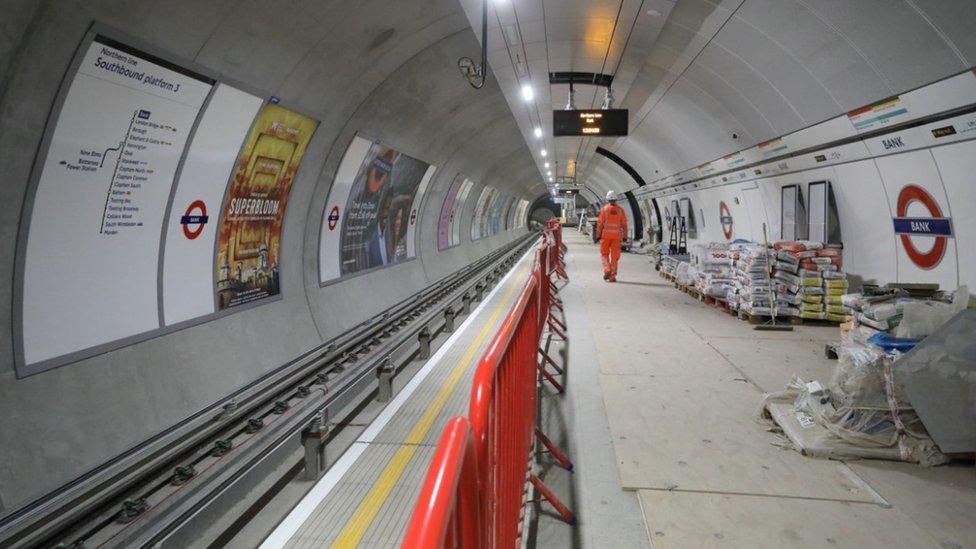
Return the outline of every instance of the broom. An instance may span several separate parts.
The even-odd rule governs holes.
[[[752,329],[760,331],[794,331],[793,326],[789,324],[777,323],[776,312],[776,301],[773,289],[772,264],[768,255],[769,248],[766,225],[767,224],[763,223],[764,248],[767,254],[767,273],[770,277],[770,281],[768,293],[770,304],[771,313],[770,320],[756,326]]]

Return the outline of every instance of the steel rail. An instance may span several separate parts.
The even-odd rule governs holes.
[[[202,509],[272,454],[288,446],[288,442],[318,418],[330,417],[355,402],[368,400],[378,386],[377,369],[380,365],[398,372],[422,351],[419,335],[426,330],[428,342],[450,328],[457,313],[466,311],[475,294],[481,294],[535,239],[530,234],[445,277],[333,339],[310,350],[112,460],[0,520],[0,547],[61,546],[65,547],[140,546],[159,542],[177,531],[180,524],[200,515]],[[450,310],[451,321],[444,314]]]

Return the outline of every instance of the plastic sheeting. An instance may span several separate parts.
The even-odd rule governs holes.
[[[976,451],[976,337],[976,309],[967,309],[959,313],[943,326],[895,363],[895,378],[903,384],[909,398],[928,431],[941,449],[949,453]]]

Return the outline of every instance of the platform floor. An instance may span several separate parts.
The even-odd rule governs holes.
[[[543,511],[536,524],[538,547],[829,547],[899,547],[951,549],[976,546],[976,470],[971,465],[925,468],[909,464],[872,461],[839,462],[810,458],[772,444],[774,437],[755,419],[763,392],[781,390],[794,374],[806,379],[830,380],[836,362],[824,358],[824,343],[838,339],[837,327],[798,326],[794,332],[757,332],[747,323],[699,303],[660,278],[644,255],[623,254],[617,284],[603,282],[597,246],[571,229],[565,233],[570,284],[562,291],[570,331],[568,395],[545,399],[553,406],[548,421],[565,425],[577,471],[573,476],[550,468],[546,479],[575,507],[581,525],[573,530]],[[643,531],[635,538],[635,516],[642,518]]]
[[[309,491],[263,542],[261,548],[378,547],[399,547],[402,537],[444,425],[450,417],[467,414],[473,374],[481,355],[514,303],[530,272],[532,254],[527,254],[494,288],[425,364],[345,451],[339,459]]]

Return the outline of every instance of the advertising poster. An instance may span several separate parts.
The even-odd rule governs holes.
[[[339,251],[340,276],[399,263],[415,256],[412,237],[424,188],[433,174],[433,166],[378,143],[373,143],[362,162],[351,186],[345,206],[341,231]]]
[[[455,246],[460,244],[461,238],[460,237],[461,233],[462,217],[467,198],[474,184],[470,179],[466,179],[462,186],[454,205],[451,225],[450,246]]]
[[[504,209],[508,199],[507,193],[497,191],[492,202],[487,230],[487,236],[493,236],[499,233],[502,229],[502,218],[504,213]]]
[[[318,125],[317,121],[275,104],[265,104],[257,115],[237,162],[221,211],[215,270],[219,311],[279,294],[280,239],[283,216],[293,181],[309,142]]]
[[[465,181],[464,174],[458,173],[455,178],[445,197],[438,221],[438,250],[442,251],[452,246],[451,239],[455,210],[455,203],[457,202],[460,191]]]
[[[35,170],[36,184],[30,205],[26,247],[18,252],[23,257],[21,322],[23,335],[20,360],[29,374],[79,358],[68,355],[159,329],[158,274],[160,239],[170,193],[194,124],[216,81],[98,34],[84,46],[76,73],[68,75],[61,108],[48,124],[49,142],[42,164]]]
[[[509,197],[502,212],[502,218],[501,222],[503,230],[509,230],[514,228],[514,220],[515,206],[517,199],[513,196],[509,196]]]
[[[486,233],[490,205],[494,193],[494,189],[490,187],[484,187],[476,204],[471,229],[471,237],[472,241],[480,239],[488,235]]]

